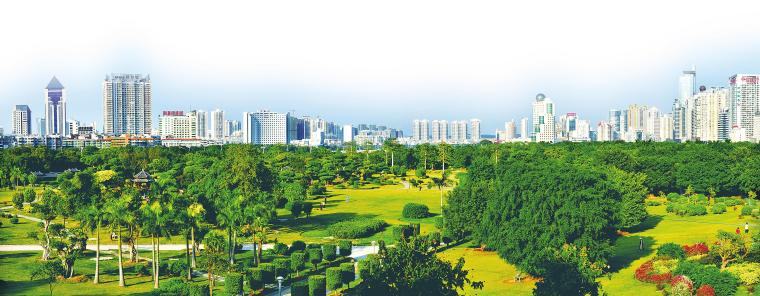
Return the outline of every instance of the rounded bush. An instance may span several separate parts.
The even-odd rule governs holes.
[[[302,251],[306,249],[306,245],[303,241],[297,240],[295,241],[293,241],[289,248],[288,252],[291,253],[299,251]]]
[[[228,295],[241,295],[243,291],[243,275],[239,273],[228,273],[225,277],[224,285],[225,291]]]
[[[185,295],[188,288],[186,284],[183,279],[177,278],[171,278],[161,283],[160,289],[155,290],[154,295]]]
[[[325,276],[319,275],[313,275],[308,278],[309,294],[309,296],[321,296],[326,295],[326,280]]]
[[[262,289],[264,286],[264,271],[260,268],[252,268],[250,269],[249,269],[247,274],[248,278],[248,285],[250,289],[255,290]]]
[[[308,249],[308,260],[316,269],[316,265],[320,263],[322,260],[322,250],[320,249]]]
[[[678,266],[673,271],[673,275],[684,275],[689,277],[693,282],[695,286],[709,285],[713,287],[716,295],[734,295],[736,292],[738,284],[738,280],[733,275],[726,271],[722,271],[717,267],[713,265],[704,265],[691,261],[686,260],[679,262]]]
[[[414,236],[414,228],[410,225],[395,225],[397,226],[393,226],[392,231],[394,239],[397,241],[405,240],[409,238]]]
[[[711,208],[711,213],[714,214],[718,214],[725,213],[726,211],[726,205],[723,203],[715,203]]]
[[[272,261],[272,262],[275,267],[275,278],[278,276],[286,277],[289,275],[290,271],[290,259],[288,258],[277,258]]]
[[[335,223],[328,227],[328,233],[338,239],[351,239],[367,237],[375,233],[382,231],[387,225],[386,221],[375,219],[362,219],[360,220],[351,220]]]
[[[747,205],[746,205],[742,207],[741,211],[741,215],[744,216],[750,216],[752,213],[752,209],[753,211],[754,207]]]
[[[300,252],[295,252],[291,254],[290,261],[290,268],[293,272],[297,272],[302,269],[303,269],[307,261],[307,257],[305,253],[298,251]]]
[[[275,266],[271,263],[263,263],[259,264],[259,266],[263,271],[263,278],[264,284],[273,283],[275,279],[275,270],[276,270]]]
[[[309,294],[309,286],[307,282],[296,282],[291,285],[291,296],[308,296]]]
[[[348,240],[343,240],[338,242],[339,254],[341,256],[346,257],[351,255],[352,251],[352,242]]]
[[[12,224],[18,224],[19,222],[19,218],[15,217],[13,217],[9,219],[9,222]]]
[[[328,261],[332,261],[336,259],[337,257],[337,249],[336,245],[332,244],[324,244],[322,247],[322,251],[324,260]]]
[[[338,289],[342,286],[343,282],[343,277],[342,270],[338,267],[331,267],[326,269],[326,282],[327,290],[332,291]]]
[[[353,263],[343,263],[339,265],[339,267],[342,272],[342,283],[347,284],[354,280],[355,280],[355,268]]]
[[[660,257],[674,259],[684,259],[686,256],[685,252],[681,246],[677,244],[673,243],[665,243],[658,248],[657,252],[657,256]]]
[[[289,249],[287,245],[283,243],[278,243],[280,242],[274,244],[272,251],[273,249],[274,254],[281,255],[286,255]]]
[[[425,218],[430,216],[429,209],[426,205],[417,203],[408,203],[403,207],[402,216],[404,218],[409,218],[416,219]]]
[[[197,283],[187,284],[187,290],[188,296],[209,296],[210,294],[209,287],[208,283],[204,282],[201,282]]]

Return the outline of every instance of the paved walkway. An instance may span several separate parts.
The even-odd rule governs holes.
[[[0,245],[0,252],[19,251],[42,251],[42,246],[35,244],[27,244],[25,245]],[[160,244],[160,250],[175,251],[183,250],[186,248],[185,244]],[[112,244],[101,244],[100,247],[101,251],[118,249],[118,245]],[[243,244],[243,251],[249,251],[253,249],[253,243]],[[137,245],[138,250],[151,250],[152,246],[140,244],[141,245]],[[95,250],[97,246],[94,242],[90,241],[87,245],[87,250]],[[262,249],[269,249],[273,248],[273,244],[264,244]],[[121,246],[123,250],[127,251],[129,246],[125,244]],[[199,246],[203,249],[203,243]]]

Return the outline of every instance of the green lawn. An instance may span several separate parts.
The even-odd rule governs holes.
[[[460,246],[445,251],[439,254],[440,257],[454,264],[462,256],[465,260],[464,268],[469,271],[469,277],[475,280],[484,282],[484,290],[475,290],[469,287],[465,289],[465,295],[530,295],[535,284],[535,280],[529,278],[517,283],[514,278],[518,271],[511,265],[501,260],[495,252],[481,251],[477,249],[468,248]]]

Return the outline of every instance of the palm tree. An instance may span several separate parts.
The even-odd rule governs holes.
[[[239,202],[234,198],[234,194],[229,191],[224,191],[217,204],[217,222],[227,230],[227,238],[229,263],[234,265],[234,250],[235,248],[233,240],[233,231],[239,220],[238,214],[240,209]]]
[[[154,289],[159,289],[160,245],[160,236],[168,236],[167,230],[169,229],[170,216],[172,209],[171,205],[165,206],[157,199],[149,203],[146,201],[142,207],[144,222],[143,228],[151,235],[152,249]]]
[[[132,196],[128,194],[123,194],[121,197],[108,200],[105,206],[105,218],[110,224],[112,231],[115,228],[118,240],[118,257],[119,279],[119,286],[124,287],[125,285],[122,254],[122,226],[130,221],[128,213],[128,206],[131,201]]]
[[[440,204],[441,216],[444,221],[445,221],[445,219],[443,211],[443,188],[449,185],[449,182],[446,177],[444,172],[444,175],[440,178],[432,178],[432,184],[436,186],[439,189],[440,193]]]
[[[195,236],[195,231],[199,224],[202,220],[205,213],[204,207],[199,203],[195,202],[188,207],[187,211],[190,218],[190,234],[192,253],[190,268],[196,268],[196,257],[197,253]]]
[[[78,213],[78,217],[80,221],[80,225],[90,232],[94,232],[96,237],[96,246],[95,269],[93,283],[98,285],[99,281],[99,274],[100,268],[99,264],[100,258],[100,233],[101,225],[103,220],[104,212],[101,206],[94,204]]]
[[[227,265],[227,261],[224,259],[225,245],[225,240],[223,236],[215,232],[210,232],[204,240],[205,244],[205,257],[203,262],[208,275],[209,287],[209,295],[213,296],[214,283],[215,283],[213,274],[218,271],[225,269]]]

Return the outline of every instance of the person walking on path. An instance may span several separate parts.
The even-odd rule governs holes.
[[[735,231],[737,235],[740,235],[741,234],[740,227],[737,227]]]
[[[745,234],[748,234],[749,230],[749,227],[748,222],[745,222],[744,229],[745,230]]]
[[[640,238],[639,249],[642,250],[643,250],[644,246],[643,238],[641,236]]]

